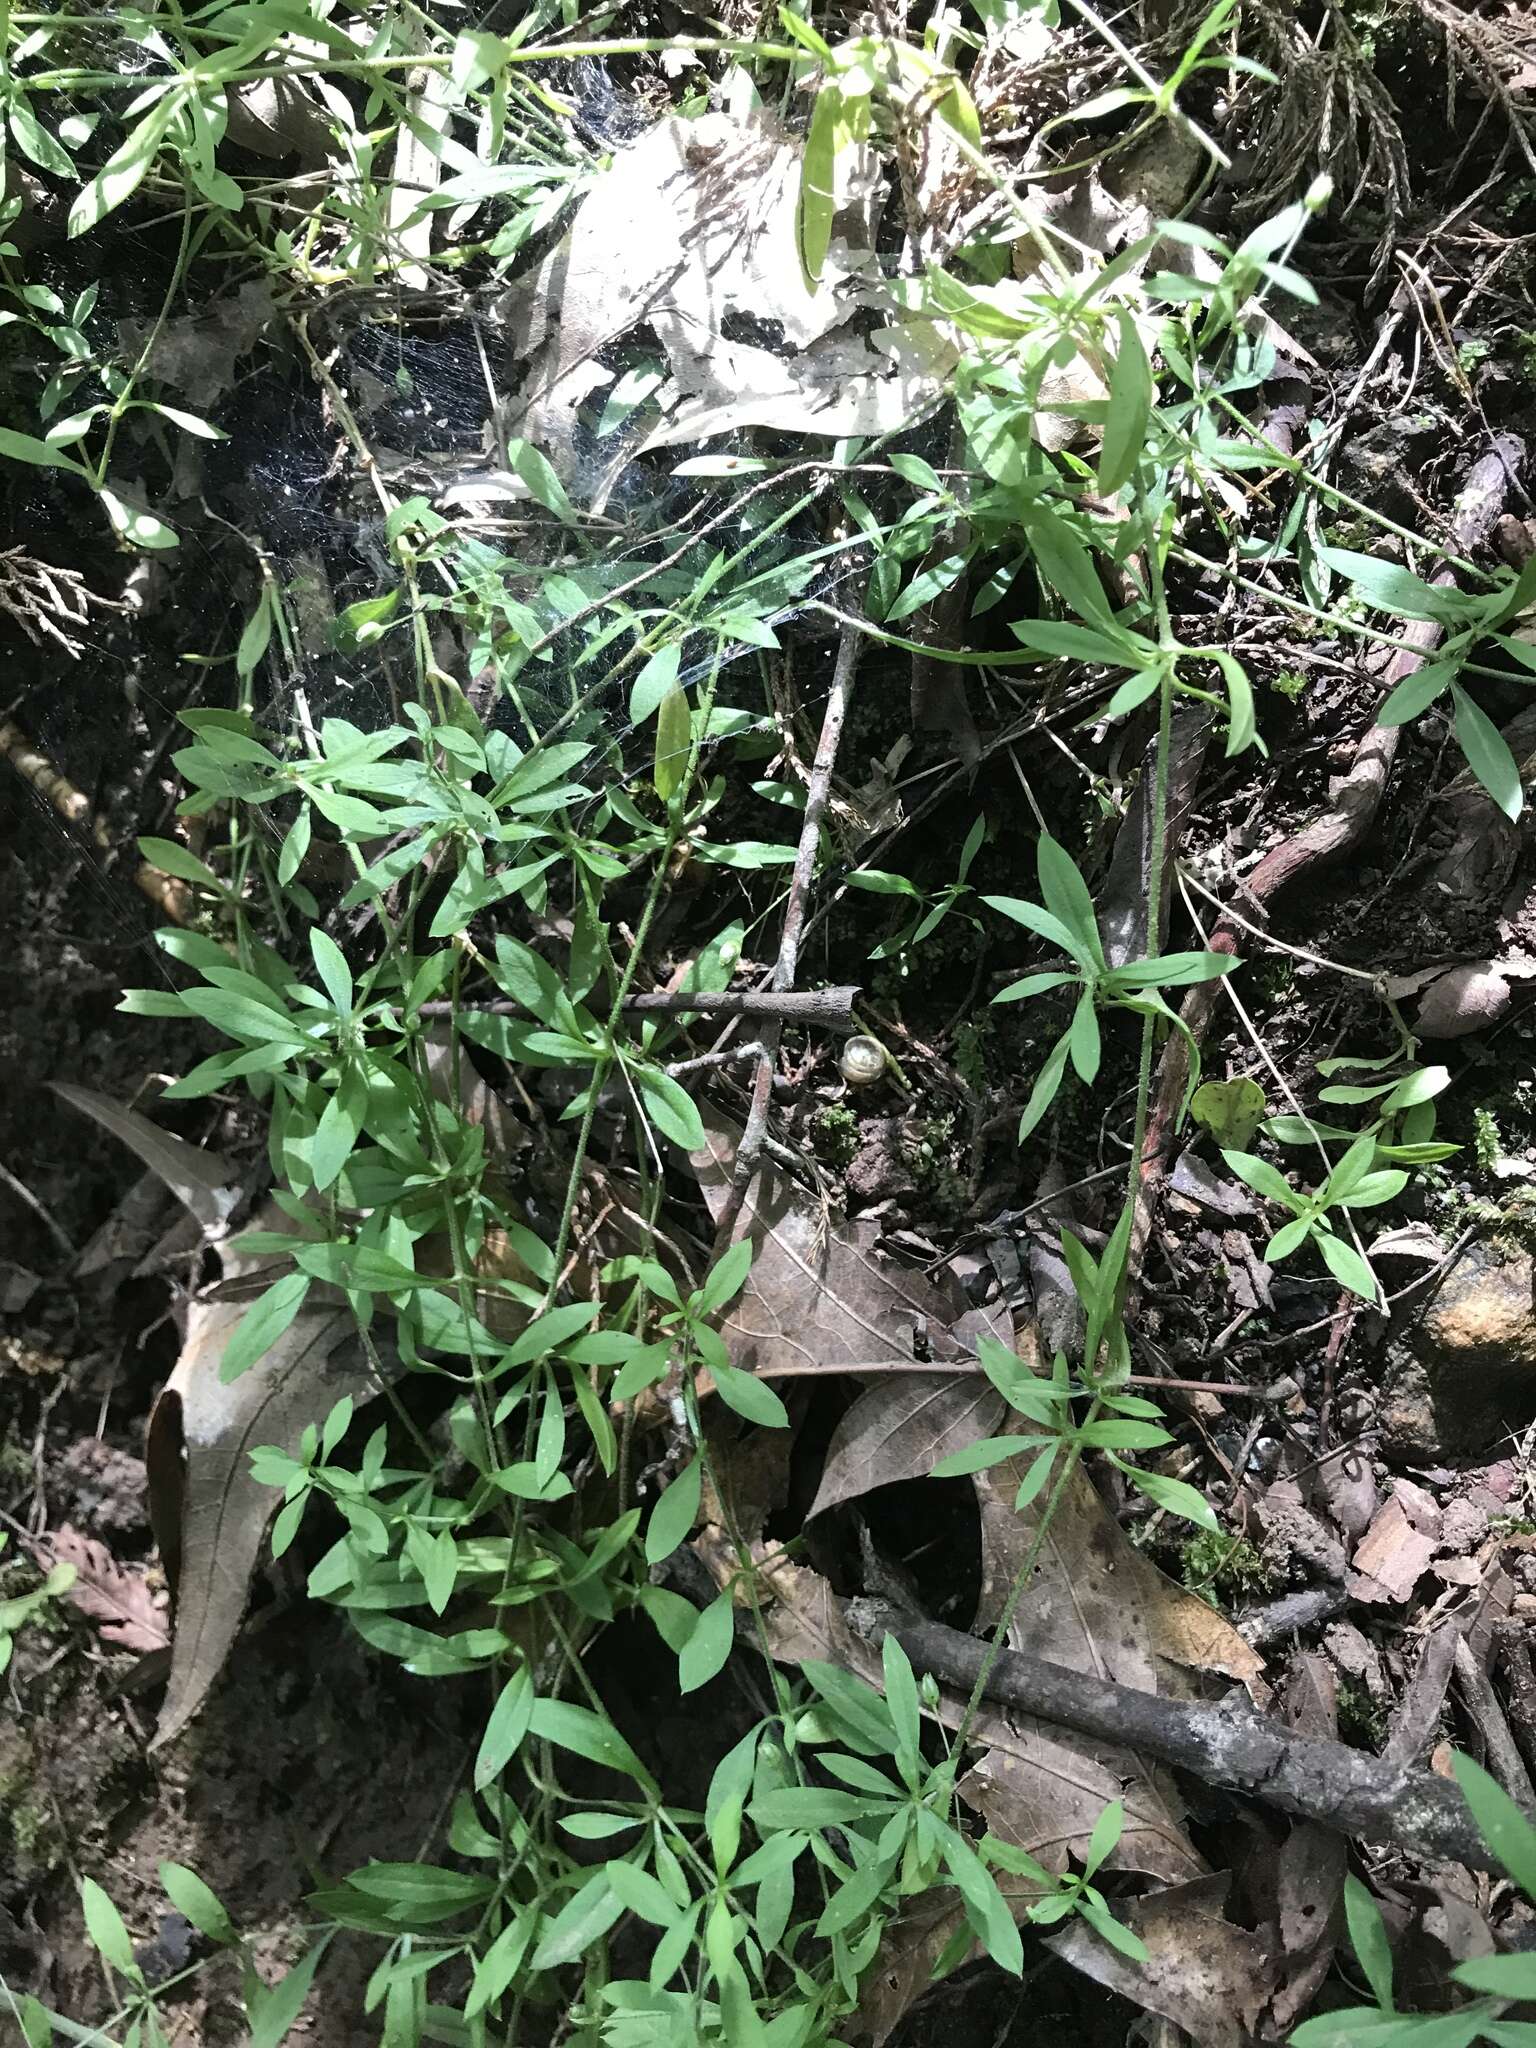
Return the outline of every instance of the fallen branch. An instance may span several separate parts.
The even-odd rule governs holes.
[[[803,992],[788,990],[706,992],[660,991],[637,993],[626,998],[622,1006],[626,1014],[695,1014],[726,1017],[758,1017],[840,1029],[852,1025],[852,1006],[860,991],[856,984]],[[436,1000],[420,1004],[418,1014],[425,1017],[445,1017],[456,1014],[529,1015],[524,1004],[510,1000],[459,1003]]]
[[[1274,898],[1320,868],[1337,863],[1364,841],[1376,819],[1398,749],[1403,727],[1372,724],[1359,743],[1349,772],[1333,790],[1332,808],[1272,849],[1243,881],[1246,908],[1262,912]],[[1136,1271],[1150,1231],[1153,1210],[1171,1155],[1189,1074],[1190,1050],[1203,1041],[1223,985],[1214,980],[1192,987],[1179,1012],[1187,1031],[1170,1035],[1164,1050],[1142,1155],[1140,1183],[1130,1262]],[[1496,525],[1511,485],[1525,462],[1525,444],[1512,435],[1500,435],[1472,467],[1457,499],[1452,524],[1456,545],[1467,553],[1486,540]],[[1401,637],[1410,644],[1394,653],[1383,674],[1383,699],[1397,684],[1421,668],[1440,640],[1442,629],[1433,621],[1405,621]],[[1223,916],[1206,941],[1209,951],[1236,953],[1240,933],[1236,923]],[[1455,587],[1454,572],[1444,568],[1432,579],[1439,587]]]
[[[1080,1673],[1021,1652],[999,1652],[986,1680],[985,1695],[996,1704],[1135,1751],[1218,1786],[1366,1841],[1389,1843],[1413,1855],[1453,1860],[1483,1871],[1497,1868],[1455,1782],[1426,1771],[1395,1766],[1338,1743],[1309,1740],[1242,1703],[1214,1705],[1172,1700]],[[856,1632],[877,1647],[892,1632],[917,1670],[963,1690],[975,1684],[992,1652],[982,1640],[930,1621],[912,1618],[882,1600],[849,1601],[845,1615]]]

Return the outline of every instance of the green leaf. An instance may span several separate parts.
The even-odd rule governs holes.
[[[640,671],[632,688],[629,707],[629,718],[634,725],[641,725],[653,714],[676,685],[680,667],[682,644],[680,640],[674,640],[664,645],[650,656]]]
[[[80,476],[88,475],[84,466],[47,441],[5,428],[0,428],[0,457],[37,467],[52,467],[64,469]]]
[[[1439,697],[1459,672],[1463,664],[1459,658],[1427,663],[1395,686],[1378,710],[1377,723],[1384,726],[1399,726],[1417,716]]]
[[[1385,2011],[1393,2010],[1393,1961],[1384,1921],[1372,1895],[1352,1873],[1345,1877],[1344,1894],[1345,1911],[1352,1947],[1379,2007]]]
[[[72,238],[87,231],[131,196],[150,169],[171,119],[182,100],[182,94],[175,90],[164,93],[87,185],[76,195],[68,214],[68,233]]]
[[[1067,521],[1047,500],[1034,499],[1021,512],[1027,538],[1039,572],[1083,621],[1113,632],[1114,628],[1111,610],[1092,557]]]
[[[606,1872],[601,1871],[588,1881],[555,1917],[545,1925],[529,1967],[537,1971],[554,1969],[578,1959],[604,1936],[625,1909],[609,1883]]]
[[[283,1275],[254,1300],[234,1329],[225,1348],[219,1371],[221,1382],[230,1383],[259,1361],[280,1339],[301,1311],[311,1283],[308,1274],[294,1272]]]
[[[92,1945],[108,1966],[126,1976],[137,1979],[141,1974],[134,1958],[132,1941],[116,1907],[100,1885],[88,1877],[81,1879],[80,1891],[87,1935]]]
[[[663,1928],[673,1926],[682,1910],[653,1875],[632,1862],[616,1858],[605,1865],[609,1885],[626,1909],[651,1924]]]
[[[1223,1148],[1222,1157],[1229,1170],[1241,1181],[1266,1199],[1276,1202],[1294,1212],[1300,1207],[1298,1197],[1274,1166],[1252,1154]]]
[[[1122,308],[1118,317],[1119,348],[1111,375],[1098,474],[1099,492],[1112,498],[1133,475],[1145,448],[1154,392],[1152,372],[1140,335],[1130,313]]]
[[[891,469],[898,475],[919,489],[942,495],[946,492],[946,486],[931,465],[921,457],[910,453],[893,453],[888,458]]]
[[[273,1986],[264,1988],[254,1996],[248,1994],[248,2016],[250,2023],[247,2048],[277,2048],[286,2038],[298,2019],[327,1946],[324,1939]]]
[[[1222,952],[1171,952],[1149,960],[1131,962],[1110,972],[1105,984],[1112,989],[1178,986],[1189,986],[1224,977],[1244,964],[1232,954]]]
[[[1087,1084],[1096,1079],[1101,1057],[1101,1036],[1092,988],[1084,988],[1075,1008],[1068,1034],[1069,1047],[1073,1066],[1080,1078]]]
[[[11,99],[6,111],[6,118],[16,144],[30,160],[51,174],[73,180],[78,176],[75,165],[60,143],[41,126],[22,95],[18,93]]]
[[[656,1565],[673,1555],[690,1533],[698,1516],[702,1477],[702,1462],[696,1455],[671,1479],[654,1508],[646,1532],[644,1547],[647,1564]]]
[[[929,1476],[937,1478],[961,1477],[989,1468],[1033,1447],[1038,1440],[1030,1437],[1010,1435],[980,1439],[948,1454],[932,1466]]]
[[[310,951],[319,977],[335,1009],[344,1016],[350,1015],[353,1005],[353,982],[350,969],[340,948],[332,938],[316,925],[309,930]]]
[[[1320,544],[1316,551],[1320,560],[1350,583],[1354,590],[1369,604],[1380,610],[1412,618],[1445,621],[1456,616],[1461,607],[1456,593],[1432,586],[1403,568],[1363,554]]]
[[[830,244],[832,223],[836,212],[836,162],[843,107],[841,90],[834,76],[824,78],[817,93],[806,138],[797,202],[796,235],[803,275],[809,289],[814,291],[819,283]]]
[[[1060,971],[1033,974],[1022,978],[998,991],[991,1000],[995,1003],[1028,999],[1076,980],[1076,976]]]
[[[264,584],[255,609],[243,627],[236,651],[236,674],[242,681],[252,676],[266,653],[272,637],[274,608],[271,587]]]
[[[512,440],[505,445],[509,468],[528,488],[535,501],[566,523],[576,523],[577,513],[556,473],[545,456],[526,440]]]
[[[705,1145],[705,1132],[698,1108],[681,1084],[656,1067],[632,1063],[628,1067],[649,1116],[663,1135],[686,1151],[693,1152]]]
[[[694,1691],[717,1675],[728,1660],[734,1640],[734,1604],[728,1591],[723,1591],[702,1611],[679,1656],[679,1688],[684,1693]]]
[[[1191,1098],[1190,1113],[1196,1124],[1210,1133],[1220,1149],[1246,1153],[1265,1115],[1266,1101],[1263,1088],[1251,1078],[1241,1077],[1229,1081],[1204,1083]]]
[[[1064,848],[1049,834],[1042,831],[1037,842],[1037,865],[1041,892],[1047,909],[1076,939],[1080,948],[1099,969],[1104,969],[1104,958],[1091,894],[1078,868]]]
[[[1052,1048],[1043,1064],[1020,1121],[1018,1140],[1020,1145],[1043,1118],[1060,1087],[1070,1047],[1070,1036],[1064,1033]]]
[[[1510,820],[1518,819],[1524,806],[1519,767],[1500,731],[1461,686],[1452,684],[1456,738],[1477,780]]]
[[[1203,1495],[1187,1482],[1152,1471],[1122,1464],[1121,1469],[1131,1484],[1156,1506],[1165,1512],[1188,1520],[1205,1529],[1219,1533],[1220,1526],[1214,1511]]]
[[[624,1773],[645,1785],[652,1783],[649,1773],[611,1721],[576,1703],[542,1698],[535,1702],[528,1728],[535,1735],[588,1760]]]
[[[1025,900],[1003,896],[983,895],[982,902],[1030,930],[1073,958],[1086,973],[1096,973],[1098,964],[1094,951],[1057,916],[1039,906]]]
[[[160,1881],[172,1906],[197,1930],[216,1943],[229,1944],[237,1939],[234,1927],[225,1908],[211,1889],[197,1874],[185,1866],[174,1862],[162,1862],[159,1866]]]
[[[727,1406],[745,1419],[765,1427],[788,1428],[789,1418],[782,1401],[770,1385],[747,1372],[717,1361],[712,1368],[712,1376],[718,1393]]]
[[[145,836],[140,838],[139,847],[144,859],[163,872],[219,894],[225,893],[216,875],[200,860],[177,841]]]
[[[1455,1980],[1473,1990],[1513,1999],[1536,2000],[1536,1954],[1523,1953],[1472,1959],[1456,1967],[1452,1973]]]
[[[1090,1878],[1097,1872],[1117,1845],[1123,1832],[1125,1815],[1123,1804],[1117,1800],[1109,1803],[1102,1809],[1092,1829],[1084,1862],[1084,1876]]]
[[[691,751],[692,722],[687,693],[680,688],[673,688],[662,698],[657,717],[653,764],[653,783],[657,796],[668,804],[683,784]]]
[[[477,1793],[496,1781],[520,1746],[531,1724],[535,1703],[534,1685],[531,1671],[525,1663],[503,1686],[486,1724],[474,1765],[473,1784]]]
[[[1536,1902],[1536,1829],[1506,1791],[1481,1767],[1460,1752],[1453,1752],[1452,1761],[1458,1784],[1491,1853],[1531,1901]]]

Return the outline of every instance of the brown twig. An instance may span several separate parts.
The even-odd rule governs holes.
[[[1272,849],[1244,880],[1246,908],[1262,911],[1279,893],[1320,868],[1337,862],[1363,841],[1376,818],[1396,756],[1402,727],[1372,724],[1359,743],[1351,769],[1334,791],[1332,808]],[[1153,1208],[1170,1160],[1188,1078],[1191,1043],[1198,1046],[1210,1025],[1223,983],[1216,979],[1191,988],[1180,1014],[1188,1033],[1171,1034],[1165,1047],[1142,1155],[1140,1184],[1130,1263],[1136,1271],[1150,1232]],[[1452,524],[1457,546],[1468,553],[1491,533],[1525,457],[1524,444],[1512,435],[1500,435],[1472,467],[1458,497]],[[1423,666],[1442,636],[1435,622],[1414,620],[1405,623],[1402,638],[1411,644],[1395,652],[1383,674],[1384,694]],[[1223,917],[1207,940],[1212,951],[1236,953],[1237,927]],[[1454,572],[1444,568],[1432,580],[1441,587],[1454,587]]]
[[[857,627],[844,626],[841,633],[820,736],[808,783],[804,818],[786,904],[780,947],[768,995],[784,1001],[794,989],[800,944],[831,783],[831,777],[857,673],[861,636]],[[716,1223],[717,1250],[732,1242],[766,1134],[774,1065],[779,1043],[782,1008],[762,1032],[763,1052],[756,1069],[747,1118],[734,1157],[730,1189]],[[846,991],[850,1007],[855,991]]]
[[[1398,1768],[1341,1744],[1308,1740],[1243,1703],[1215,1705],[1165,1698],[1071,1670],[1027,1654],[1005,1650],[997,1654],[986,1679],[985,1695],[1000,1706],[1130,1749],[1223,1788],[1368,1841],[1387,1842],[1418,1856],[1451,1859],[1481,1870],[1496,1867],[1456,1784],[1427,1771]],[[883,1601],[851,1600],[846,1616],[857,1633],[877,1646],[893,1632],[916,1670],[963,1689],[974,1684],[993,1653],[981,1640],[935,1622],[913,1619]]]
[[[744,1016],[822,1026],[831,1029],[851,1029],[853,1004],[860,992],[855,984],[810,991],[727,991],[723,992],[651,991],[630,995],[621,1006],[626,1014],[694,1014],[729,1017]],[[528,1016],[525,1006],[513,1000],[497,1000],[475,1003],[428,1002],[419,1006],[418,1015],[430,1018],[462,1013]]]

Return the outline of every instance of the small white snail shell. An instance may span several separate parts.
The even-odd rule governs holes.
[[[888,1054],[878,1040],[865,1035],[853,1035],[846,1040],[839,1059],[839,1068],[845,1082],[851,1087],[859,1088],[872,1085],[884,1076],[888,1062]]]

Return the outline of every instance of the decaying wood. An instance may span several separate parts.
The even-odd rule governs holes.
[[[1142,1692],[1013,1651],[998,1652],[984,1692],[995,1703],[1098,1739],[1120,1743],[1202,1780],[1370,1842],[1385,1842],[1414,1855],[1454,1860],[1480,1870],[1497,1868],[1454,1781],[1384,1762],[1341,1744],[1308,1740],[1239,1700],[1214,1706]],[[966,1689],[975,1684],[991,1651],[980,1639],[927,1620],[914,1619],[883,1602],[850,1601],[847,1618],[860,1635],[877,1644],[893,1631],[916,1671]]]

